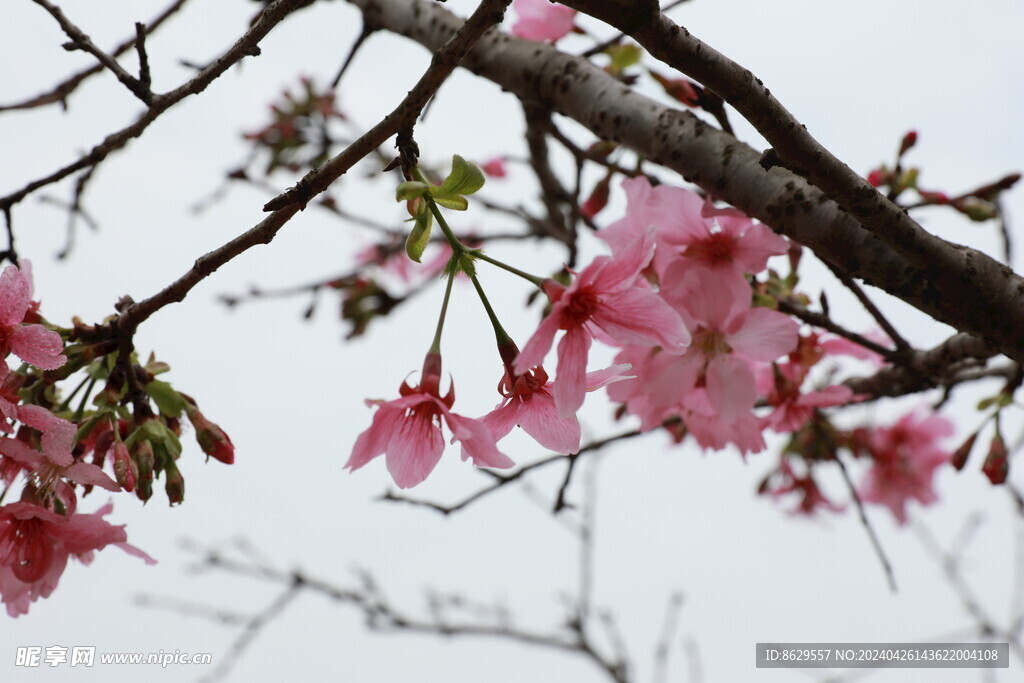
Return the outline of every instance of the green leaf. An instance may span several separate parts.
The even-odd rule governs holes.
[[[158,380],[153,380],[145,385],[145,391],[154,401],[162,413],[174,418],[180,418],[185,406],[184,400],[168,383]]]
[[[464,211],[468,209],[468,200],[463,196],[456,196],[452,197],[443,197],[435,198],[434,201],[438,204],[452,210]]]
[[[608,48],[606,52],[611,58],[611,62],[609,66],[609,70],[613,75],[621,74],[625,69],[638,63],[641,59],[644,53],[640,46],[630,43],[619,45],[615,45]]]
[[[459,155],[453,155],[452,170],[440,187],[429,187],[430,194],[436,199],[454,197],[460,195],[470,195],[482,188],[485,182],[484,174],[476,164],[467,161]]]
[[[397,186],[396,191],[396,201],[405,201],[416,198],[428,193],[429,187],[426,183],[415,181],[406,181]]]
[[[410,259],[420,264],[422,255],[429,241],[433,219],[432,214],[428,209],[419,213],[415,218],[415,225],[407,238],[406,247],[406,252]]]

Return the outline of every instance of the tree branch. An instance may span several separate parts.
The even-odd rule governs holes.
[[[72,75],[50,90],[31,98],[6,105],[0,105],[0,112],[23,109],[29,109],[59,102],[67,109],[66,98],[84,81],[91,76],[101,72],[105,69],[101,63]],[[177,0],[152,20],[144,25],[144,34],[149,35],[157,29],[171,16],[183,7],[187,0]],[[123,42],[108,54],[114,58],[119,57],[134,46],[138,35],[136,31],[136,37]]]
[[[576,120],[601,137],[624,144],[641,155],[682,174],[687,179],[810,248],[846,272],[894,295],[959,330],[987,337],[1000,351],[1021,362],[1024,356],[1024,280],[1004,266],[975,250],[945,242],[928,234],[862,180],[850,181],[850,186],[812,176],[851,211],[846,213],[819,188],[784,167],[761,168],[760,153],[688,113],[665,106],[638,94],[581,58],[567,55],[550,46],[496,33],[484,37],[464,63],[467,68],[526,100],[536,100]],[[458,19],[437,4],[416,0],[349,0],[382,28],[404,35],[434,50],[458,27]],[[605,20],[632,35],[656,55],[668,55],[667,49],[651,45],[655,37],[673,46],[685,32],[657,13],[657,2],[595,1],[565,3]],[[693,44],[693,49],[708,57],[712,65],[691,74],[718,91],[710,76],[732,64],[706,46]],[[752,75],[734,77],[744,88],[727,94],[734,100],[750,99],[759,87]],[[792,166],[809,165],[819,150],[814,150],[808,160],[778,141],[778,151]]]

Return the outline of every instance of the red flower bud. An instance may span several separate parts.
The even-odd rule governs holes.
[[[1003,484],[1007,479],[1009,467],[1007,450],[1001,435],[996,434],[991,443],[988,455],[982,468],[982,471],[988,478],[993,485]]]
[[[903,137],[898,154],[900,157],[916,144],[918,135],[915,130],[911,130]]]
[[[593,219],[607,204],[609,199],[611,174],[608,174],[605,178],[598,182],[589,198],[586,201],[581,208],[581,214],[588,219]]]

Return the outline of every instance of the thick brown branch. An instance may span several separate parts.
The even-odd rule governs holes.
[[[884,368],[870,377],[846,380],[845,385],[856,393],[877,397],[888,396],[900,396],[944,385],[966,367],[982,365],[997,352],[983,339],[969,334],[956,334],[931,350],[911,352],[901,357],[901,365]]]
[[[583,59],[564,54],[550,46],[517,39],[498,33],[486,36],[464,62],[468,69],[497,83],[522,99],[536,100],[576,120],[601,137],[624,144],[641,155],[674,170],[696,184],[810,248],[846,272],[896,296],[956,329],[986,337],[1002,352],[1017,360],[1024,360],[1024,280],[1005,267],[979,252],[931,237],[905,216],[884,231],[877,226],[892,217],[880,197],[862,198],[857,189],[849,190],[858,201],[854,205],[828,183],[821,184],[852,210],[844,211],[821,190],[788,169],[777,166],[767,170],[758,165],[762,154],[685,112],[676,110],[639,95]],[[439,5],[418,0],[349,0],[380,28],[406,35],[432,50],[444,43],[460,21]],[[666,26],[657,35],[674,40],[684,32],[658,16],[656,2],[566,2],[602,18],[619,20],[613,25],[647,42],[654,23]],[[780,144],[779,153],[792,165],[811,165]],[[612,4],[622,11],[613,17],[597,10]],[[906,237],[909,241],[895,249],[889,242]],[[752,79],[747,91],[758,87]]]

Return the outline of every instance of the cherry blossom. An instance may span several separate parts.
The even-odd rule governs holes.
[[[494,436],[482,421],[454,414],[450,409],[454,402],[454,387],[443,397],[439,394],[441,361],[439,354],[429,353],[425,361],[420,385],[412,387],[404,380],[399,389],[401,397],[392,401],[368,400],[366,404],[379,406],[370,427],[359,436],[345,467],[354,471],[384,453],[388,470],[399,488],[409,488],[422,482],[436,466],[445,447],[440,423],[446,423],[454,439],[462,444],[462,460],[471,459],[476,466],[502,468],[513,467],[513,461],[497,449]]]
[[[527,40],[556,42],[572,30],[576,10],[564,6],[547,0],[514,0],[512,7],[519,18],[512,27],[511,33],[516,36]]]
[[[21,439],[0,439],[0,454],[11,458],[27,469],[32,471],[36,479],[43,485],[51,488],[63,478],[79,484],[97,486],[115,492],[123,489],[96,465],[78,460],[71,454],[77,427],[73,423],[56,416],[41,406],[24,405],[18,407],[18,418],[24,424],[40,432],[39,452]]]
[[[502,156],[497,156],[492,158],[480,165],[482,170],[488,177],[497,178],[504,178],[507,176],[506,157]]]
[[[113,509],[109,503],[93,514],[80,514],[72,512],[65,516],[34,503],[22,501],[0,507],[0,598],[7,606],[8,615],[15,617],[27,613],[30,603],[41,597],[48,597],[56,587],[70,556],[86,564],[92,561],[94,552],[113,544],[153,565],[156,561],[142,551],[128,544],[124,526],[113,526],[102,518]]]
[[[923,505],[931,504],[939,498],[933,489],[935,470],[950,461],[951,453],[939,447],[938,441],[954,433],[953,424],[941,415],[913,412],[903,416],[893,427],[876,427],[860,437],[858,447],[870,454],[872,465],[857,488],[860,498],[865,502],[875,503],[888,507],[901,525],[907,522],[906,506],[909,500],[916,500]]]
[[[847,387],[840,385],[827,386],[820,390],[801,392],[801,387],[810,369],[798,363],[786,362],[760,369],[757,378],[758,392],[766,397],[766,402],[775,409],[763,420],[766,426],[779,433],[798,431],[811,417],[815,409],[841,405],[860,399]]]
[[[559,344],[557,374],[553,393],[559,417],[572,417],[582,404],[585,396],[585,372],[589,348],[595,336],[624,345],[658,345],[670,352],[680,352],[690,338],[678,315],[650,288],[637,284],[637,277],[650,260],[654,247],[652,230],[615,257],[601,256],[579,273],[571,285],[566,287],[551,280],[545,280],[544,289],[553,307],[515,361],[514,372],[521,375],[543,362],[559,328],[566,331]]]
[[[43,370],[52,370],[60,367],[67,361],[63,353],[63,342],[59,334],[39,324],[23,324],[27,314],[32,310],[32,298],[33,286],[27,265],[23,264],[24,271],[13,265],[6,267],[0,275],[0,363],[8,354],[12,353],[28,363]]]
[[[715,207],[709,198],[705,199],[686,189],[664,185],[653,188],[643,176],[623,181],[628,203],[625,216],[598,233],[616,252],[634,240],[649,226],[656,226],[657,247],[654,258],[654,269],[664,279],[670,267],[677,269],[676,277],[696,264],[704,266],[713,278],[730,277],[741,278],[747,273],[756,273],[765,269],[769,256],[786,254],[788,247],[787,241],[735,209],[720,209]]]
[[[507,370],[499,385],[499,391],[504,398],[495,409],[480,419],[499,441],[518,425],[541,445],[554,452],[568,455],[579,451],[581,435],[580,425],[575,415],[565,418],[559,416],[552,393],[553,385],[543,367],[539,366],[511,381]],[[585,374],[586,392],[594,391],[607,385],[628,378],[624,373],[630,369],[630,365],[624,364]]]

